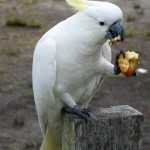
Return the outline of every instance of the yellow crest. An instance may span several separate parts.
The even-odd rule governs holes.
[[[75,9],[75,10],[80,11],[81,11],[91,6],[87,3],[85,2],[87,1],[81,0],[66,0],[66,1],[68,4],[69,5]]]

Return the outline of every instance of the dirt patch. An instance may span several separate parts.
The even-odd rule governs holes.
[[[41,36],[51,27],[73,14],[70,8],[66,5],[64,1],[38,0],[12,0],[11,3],[7,0],[0,0],[0,56],[1,54],[0,61],[0,150],[24,150],[28,149],[33,150],[37,150],[41,142],[42,137],[37,118],[33,97],[31,76],[32,62],[32,58],[35,45]],[[93,99],[90,104],[92,106],[108,107],[114,105],[118,105],[122,104],[129,105],[140,111],[144,114],[144,127],[143,144],[144,150],[150,150],[150,91],[149,93],[150,85],[150,75],[148,72],[147,74],[129,78],[121,77],[110,77],[105,80],[99,93]],[[149,51],[150,43],[150,35],[149,31],[150,23],[150,4],[148,0],[119,0],[121,1],[113,0],[108,0],[118,5],[123,9],[126,28],[130,28],[133,33],[129,32],[124,43],[116,45],[113,49],[113,55],[115,58],[116,50],[122,49],[122,47],[135,50],[140,53],[141,65],[139,66],[150,70],[150,55]],[[6,19],[18,16],[23,17],[31,20],[35,20],[39,22],[42,28],[18,27],[9,27],[5,25]]]

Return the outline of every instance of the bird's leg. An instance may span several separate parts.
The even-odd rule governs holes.
[[[75,114],[86,121],[87,123],[87,118],[90,116],[86,109],[82,109],[77,105],[76,105],[72,108],[68,107],[64,107],[62,108],[62,112],[73,114]]]
[[[121,50],[117,53],[116,58],[116,59],[114,67],[114,74],[117,75],[121,73],[121,71],[119,65],[118,60],[120,56],[121,55],[123,55],[124,59],[125,57],[125,51],[123,50]]]
[[[89,116],[89,112],[88,114],[87,110],[83,109],[80,108],[75,102],[72,97],[69,93],[63,93],[63,95],[61,91],[57,91],[57,95],[59,95],[60,99],[66,106],[62,108],[62,112],[70,113],[71,114],[75,114],[86,121],[87,121],[87,117]]]

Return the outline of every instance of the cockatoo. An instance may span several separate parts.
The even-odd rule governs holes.
[[[37,44],[34,52],[33,63],[33,85],[34,97],[40,125],[43,135],[43,140],[41,150],[61,150],[62,140],[61,142],[62,128],[62,110],[66,112],[75,114],[81,118],[86,120],[89,115],[85,108],[87,108],[90,101],[95,94],[99,89],[105,76],[111,74],[118,74],[118,66],[114,66],[111,62],[111,50],[108,39],[111,40],[118,36],[122,41],[124,38],[124,31],[122,26],[123,14],[120,8],[112,3],[80,0],[66,0],[69,5],[74,8],[77,12],[76,14],[59,23],[44,34]]]

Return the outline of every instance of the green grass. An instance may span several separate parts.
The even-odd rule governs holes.
[[[11,82],[8,76],[7,71],[6,71],[4,72],[3,72],[1,77],[0,78],[1,83],[4,83],[5,85],[10,83]],[[2,85],[1,86],[2,88]],[[1,88],[0,87],[0,89],[1,89]]]
[[[144,15],[144,9],[139,5],[141,4],[135,3],[133,3],[133,7],[138,15]]]
[[[28,98],[33,98],[33,91],[26,91],[23,93],[23,97]]]
[[[30,80],[28,84],[28,87],[31,88],[33,87],[32,82],[32,80]]]
[[[24,2],[22,3],[28,4],[26,5],[31,5],[39,0],[20,0]]]
[[[39,149],[41,145],[41,139],[26,139],[25,142],[25,148],[29,149],[34,148]]]
[[[20,149],[19,149],[18,145],[13,144],[9,147],[11,147],[10,150],[22,150]]]
[[[0,74],[4,74],[6,72],[6,68],[5,67],[0,65]]]
[[[134,29],[128,28],[125,30],[125,35],[128,37],[132,37],[137,35],[138,33],[138,31]]]
[[[146,29],[148,30],[144,30],[144,35],[148,37],[150,37],[150,29]]]
[[[11,47],[9,47],[9,48],[5,50],[5,52],[8,56],[17,57],[18,56],[20,52],[18,50]]]
[[[10,94],[14,91],[14,87],[9,85],[7,86],[1,87],[0,90],[1,93]]]
[[[141,8],[140,4],[134,3],[133,8],[136,9],[141,9]]]
[[[136,20],[136,17],[134,16],[127,16],[126,21],[128,22],[132,22]]]
[[[125,35],[128,37],[141,36],[150,37],[150,29],[141,30],[137,29],[127,28],[125,31]]]
[[[40,28],[41,26],[41,25],[38,21],[34,20],[32,20],[22,17],[10,17],[12,18],[7,18],[5,21],[6,26],[13,27],[23,27],[36,28]]]
[[[25,122],[25,118],[22,116],[18,116],[14,118],[13,122],[13,126],[16,127],[20,126],[24,126]]]
[[[133,87],[135,89],[140,89],[143,85],[143,83],[142,82],[138,82],[134,84]]]
[[[135,12],[139,15],[144,15],[144,10],[143,9],[139,9]]]
[[[150,78],[148,77],[147,79],[145,76],[144,80],[136,82],[137,83],[133,84],[132,88],[135,89],[139,89],[150,83]]]

